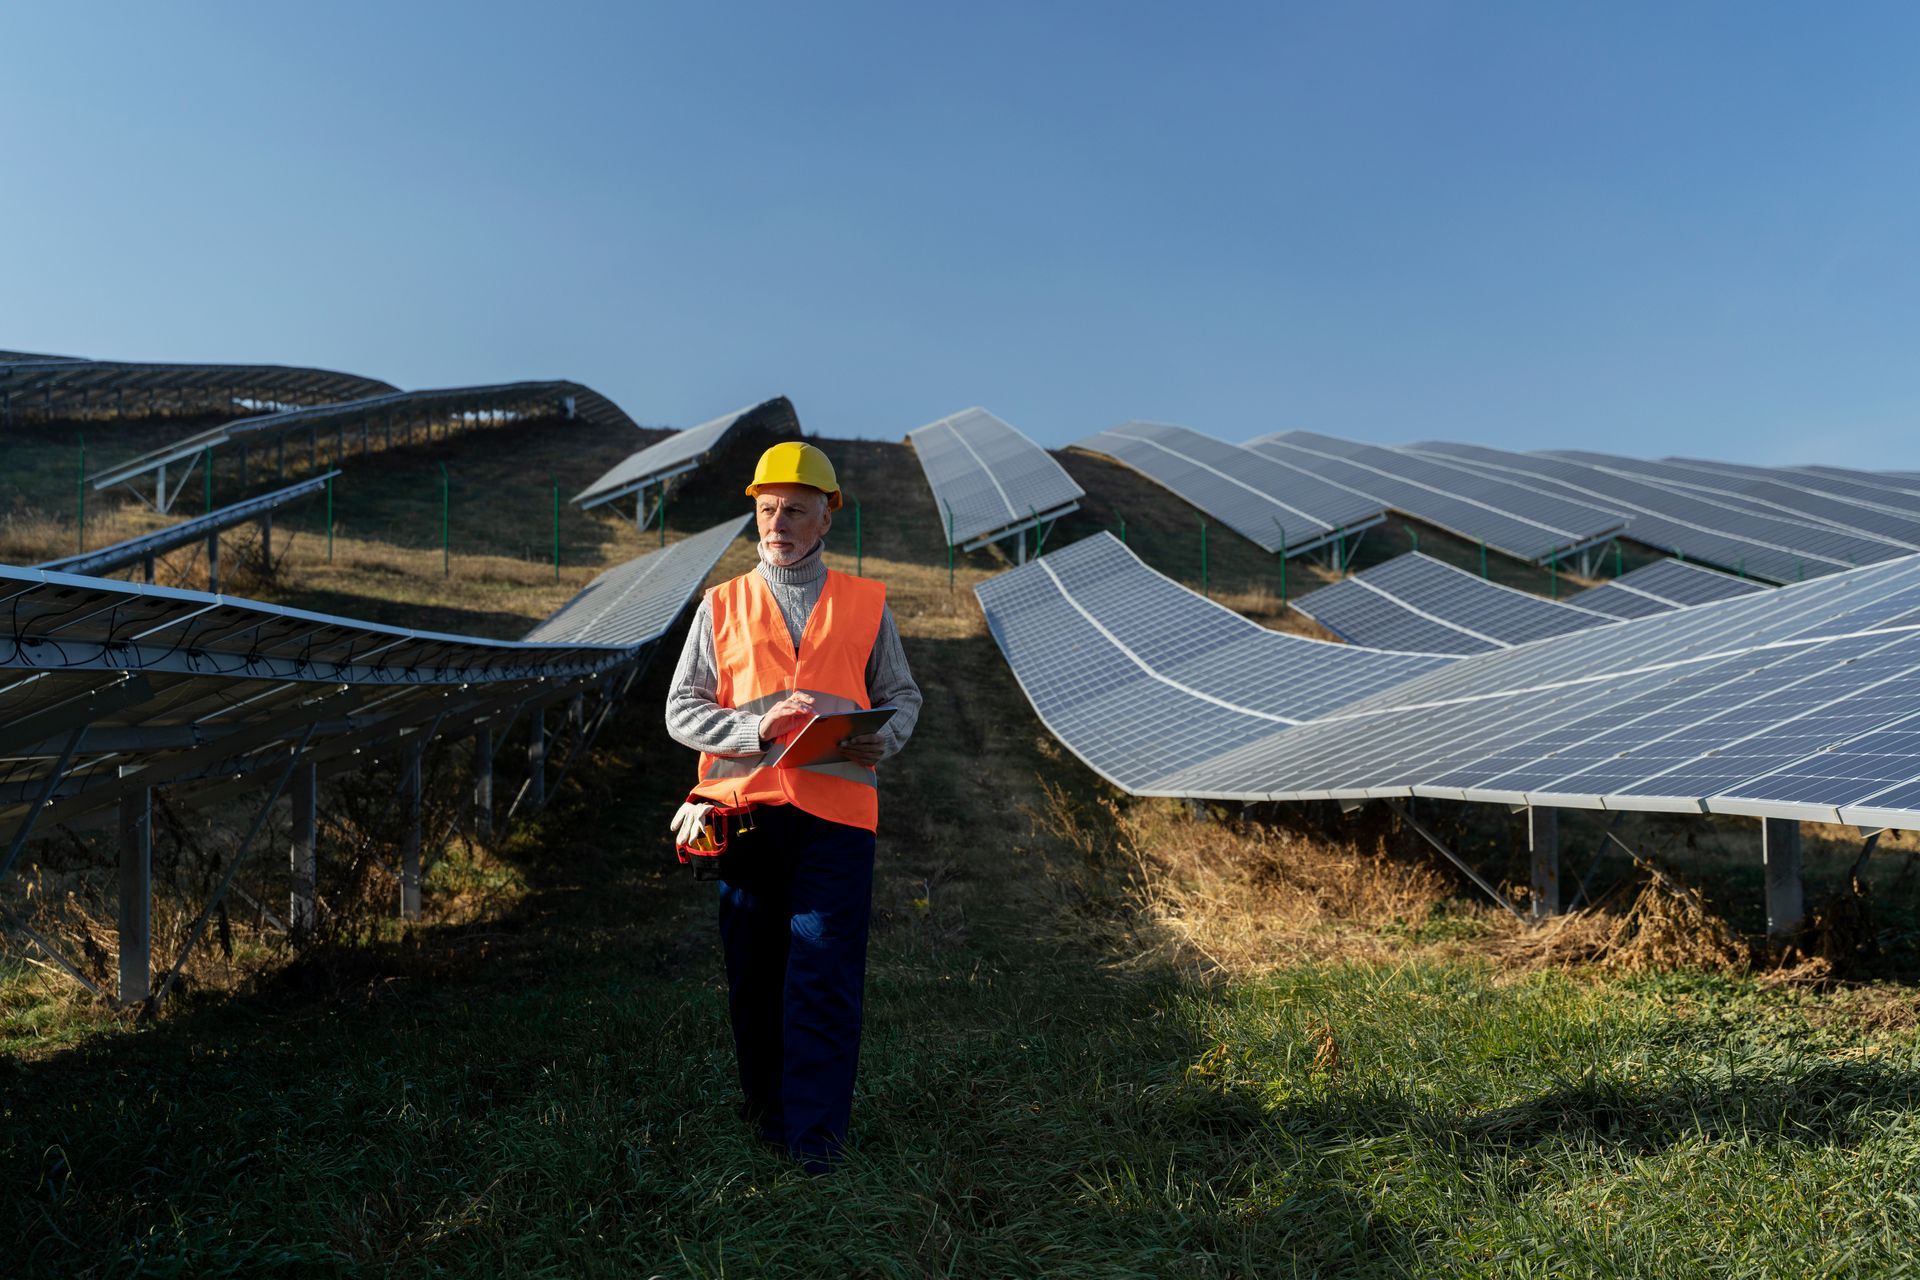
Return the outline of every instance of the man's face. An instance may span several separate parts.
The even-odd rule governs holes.
[[[790,565],[812,549],[831,527],[831,516],[824,493],[809,486],[796,484],[769,484],[760,486],[754,500],[757,530],[761,545],[771,563],[780,566]]]

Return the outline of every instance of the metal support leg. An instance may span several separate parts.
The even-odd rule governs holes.
[[[217,531],[207,534],[207,555],[208,591],[218,594],[220,569],[219,560],[219,536]]]
[[[536,811],[544,806],[546,799],[546,772],[547,743],[544,719],[544,709],[535,709],[529,723],[529,787],[528,800]]]
[[[151,585],[155,582],[155,556],[148,555],[143,558],[144,580],[146,584]]]
[[[1560,863],[1558,836],[1557,810],[1543,807],[1528,807],[1528,828],[1531,857],[1531,915],[1536,922],[1561,912]]]
[[[492,835],[493,805],[493,771],[494,737],[492,728],[479,729],[474,736],[473,787],[474,828],[477,837],[483,840],[490,839]]]
[[[121,797],[119,807],[119,899],[118,903],[119,949],[118,1000],[126,1005],[146,1000],[151,984],[151,922],[152,900],[151,863],[151,790],[142,786]]]
[[[169,501],[167,489],[167,466],[163,463],[156,470],[156,496],[155,503],[157,511],[162,514],[167,513]]]
[[[422,779],[425,742],[419,742],[408,747],[405,755],[403,797],[405,829],[402,854],[400,915],[404,919],[418,919],[421,908],[422,798]]]
[[[1764,818],[1762,833],[1768,934],[1776,936],[1789,935],[1799,929],[1804,917],[1804,888],[1802,874],[1802,848],[1800,823],[1791,820]]]
[[[311,930],[317,922],[317,842],[316,837],[317,785],[317,764],[310,758],[303,758],[295,764],[290,783],[291,817],[289,930],[304,933]]]

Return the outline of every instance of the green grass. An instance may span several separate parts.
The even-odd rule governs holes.
[[[588,768],[573,771],[555,807],[489,852],[449,854],[429,878],[430,920],[359,946],[284,956],[224,990],[191,989],[152,1025],[125,1026],[12,959],[0,959],[0,1229],[8,1275],[881,1276],[1756,1276],[1911,1274],[1920,1230],[1920,1009],[1911,988],[1887,982],[1823,991],[1683,973],[1625,979],[1586,969],[1523,971],[1487,959],[1501,928],[1462,892],[1415,926],[1336,922],[1373,945],[1342,957],[1337,939],[1295,958],[1281,937],[1264,965],[1206,971],[1147,912],[1092,803],[1108,796],[1037,724],[980,624],[968,588],[1004,563],[997,551],[958,557],[951,593],[937,513],[900,445],[829,442],[862,515],[865,570],[885,578],[928,703],[913,746],[883,772],[883,827],[854,1157],[835,1178],[810,1181],[738,1124],[711,893],[673,865],[664,826],[693,769],[658,724],[669,661],[656,662]],[[537,520],[520,509],[565,441],[510,433],[446,445],[464,473],[498,481],[498,528],[443,581],[436,548],[407,532],[432,513],[433,452],[354,464],[352,560],[329,570],[304,533],[275,592],[292,601],[344,600],[419,626],[471,619],[506,635],[642,540],[616,516],[579,517],[571,577],[557,589],[511,567]],[[1751,928],[1758,870],[1751,825],[1645,819],[1625,832],[1701,878]],[[677,537],[740,509],[738,458],[721,460],[674,499],[669,534]],[[1909,964],[1912,896],[1901,843],[1874,867],[1887,946]],[[1524,870],[1506,814],[1481,810],[1456,846],[1509,883]],[[1043,781],[1063,790],[1091,833],[1077,844],[1044,819]],[[1817,890],[1836,885],[1851,851],[1838,839],[1808,843]],[[1088,520],[1145,499],[1094,472]],[[1598,827],[1568,816],[1569,875],[1585,869]],[[1264,567],[1227,546],[1225,589],[1251,591]],[[852,568],[851,520],[841,513],[832,557]],[[1603,892],[1630,870],[1609,853],[1595,876]],[[1403,842],[1382,857],[1427,857]]]

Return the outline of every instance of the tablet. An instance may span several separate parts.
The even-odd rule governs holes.
[[[846,760],[839,747],[840,741],[848,737],[875,732],[890,720],[897,709],[892,705],[853,712],[816,715],[769,765],[786,769]]]

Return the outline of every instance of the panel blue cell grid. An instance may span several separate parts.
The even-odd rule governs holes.
[[[1864,536],[1885,539],[1908,551],[1920,550],[1920,518],[1834,496],[1777,479],[1709,472],[1672,462],[1647,460],[1581,450],[1548,450],[1541,455],[1580,463],[1608,473],[1646,481],[1681,493],[1703,493],[1720,502],[1739,506],[1763,515],[1815,522]]]
[[[1777,583],[1794,582],[1900,556],[1903,550],[1891,542],[1849,534],[1825,525],[1774,518],[1712,501],[1709,494],[1684,495],[1646,482],[1611,474],[1561,459],[1445,442],[1427,442],[1408,446],[1403,450],[1467,472],[1516,479],[1618,511],[1627,521],[1627,537],[1664,551]]]
[[[1844,500],[1870,508],[1920,518],[1920,495],[1904,492],[1885,473],[1852,471],[1816,466],[1776,468],[1714,460],[1669,456],[1663,462],[1717,478],[1772,482]]]
[[[1614,617],[1497,584],[1423,554],[1410,552],[1297,598],[1292,606],[1351,643],[1382,649],[1458,654],[1490,651],[1614,622]]]
[[[628,456],[571,498],[584,510],[630,496],[644,496],[646,489],[692,470],[729,440],[743,434],[761,434],[770,440],[799,436],[801,427],[793,406],[786,397],[776,397],[672,434]]]
[[[233,526],[265,516],[292,502],[319,494],[339,472],[333,471],[220,508],[207,514],[101,548],[39,564],[37,568],[65,573],[99,575],[130,567]]]
[[[917,429],[907,435],[934,496],[944,536],[948,544],[969,550],[1075,511],[1084,493],[1055,458],[1014,427],[977,406]]]
[[[667,630],[724,553],[746,527],[750,517],[743,515],[607,570],[523,638],[530,643],[576,642],[636,646],[654,641]]]
[[[249,416],[288,408],[338,402],[397,392],[397,388],[381,380],[329,370],[279,365],[228,365],[98,360],[14,352],[0,359],[0,427],[33,421],[81,421],[178,416]]]
[[[1306,470],[1183,427],[1159,423],[1130,422],[1076,442],[1076,447],[1109,456],[1140,472],[1269,552],[1305,553],[1383,521],[1386,504],[1347,487],[1332,483]]]
[[[1248,447],[1366,495],[1406,515],[1524,561],[1542,563],[1596,544],[1623,530],[1625,521],[1619,514],[1529,485],[1481,475],[1469,475],[1410,454],[1304,431],[1291,431],[1258,437]]]
[[[1642,617],[1675,609],[1768,590],[1764,585],[1700,566],[1669,559],[1642,566],[1611,581],[1572,596],[1568,603],[1621,618]]]
[[[1920,716],[1920,558],[1907,558],[1826,578],[1467,658],[1298,726],[1285,728],[1156,781],[1165,792],[1221,798],[1280,800],[1419,796],[1505,804],[1745,815],[1920,829],[1920,756],[1900,750]]]
[[[1117,786],[1141,794],[1159,794],[1157,779],[1201,756],[1226,750],[1322,714],[1454,660],[1443,656],[1388,653],[1270,631],[1150,570],[1116,539],[1104,533],[1060,549],[975,587],[991,631],[1041,720],[1083,761]]]

